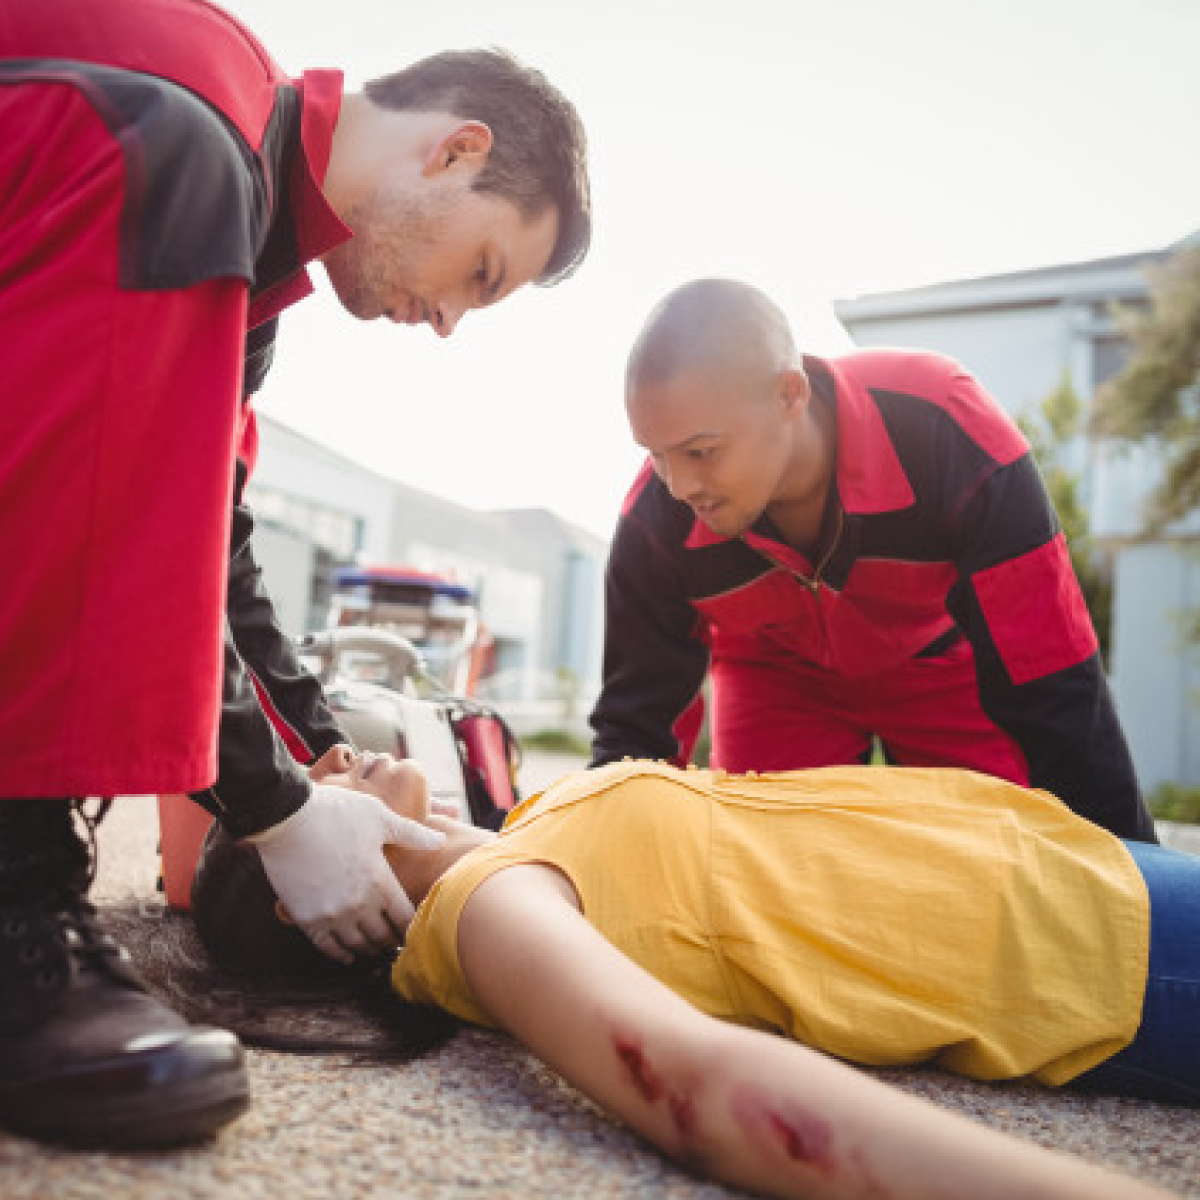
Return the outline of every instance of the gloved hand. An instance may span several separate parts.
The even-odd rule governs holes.
[[[325,955],[349,965],[357,954],[381,953],[397,947],[415,912],[381,850],[386,843],[428,850],[444,842],[444,835],[396,814],[375,796],[328,784],[316,783],[305,806],[280,824],[246,839],[258,849],[266,874],[290,916]]]

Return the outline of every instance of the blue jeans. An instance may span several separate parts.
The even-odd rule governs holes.
[[[1150,900],[1150,942],[1149,969],[1141,1023],[1134,1040],[1116,1055],[1072,1081],[1070,1086],[1139,1097],[1172,1104],[1200,1106],[1200,856],[1176,852],[1154,844],[1130,841],[1124,842],[1145,878]]]

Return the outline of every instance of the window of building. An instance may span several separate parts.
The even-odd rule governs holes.
[[[251,483],[245,490],[246,501],[256,515],[310,539],[315,545],[331,554],[335,561],[352,562],[361,548],[364,530],[362,518],[343,510],[338,510],[303,497]]]
[[[1117,375],[1126,362],[1130,352],[1129,340],[1120,334],[1103,334],[1093,337],[1091,345],[1091,358],[1092,384],[1094,389]]]

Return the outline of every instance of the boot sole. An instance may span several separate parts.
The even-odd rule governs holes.
[[[249,1088],[241,1045],[231,1036],[219,1031],[198,1033],[165,1046],[71,1067],[15,1085],[0,1084],[0,1125],[20,1135],[81,1148],[148,1149],[205,1139],[245,1112],[249,1104]]]

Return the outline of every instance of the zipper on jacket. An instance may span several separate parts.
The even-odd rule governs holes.
[[[814,595],[819,592],[822,580],[822,574],[831,560],[840,541],[844,526],[844,511],[839,503],[837,510],[837,523],[834,535],[827,550],[815,568],[811,577],[794,572],[794,577]]]

